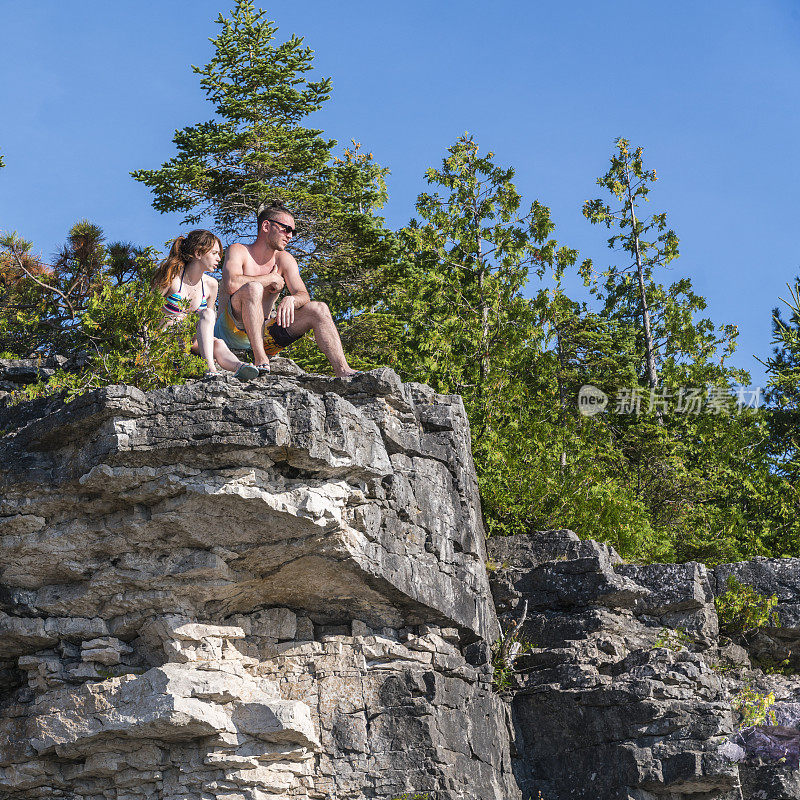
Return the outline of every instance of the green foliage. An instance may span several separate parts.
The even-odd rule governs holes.
[[[474,453],[486,524],[490,534],[513,534],[537,528],[571,526],[631,551],[648,527],[642,506],[628,489],[615,482],[616,454],[608,450],[609,435],[602,422],[577,417],[574,397],[586,374],[599,375],[606,366],[605,376],[623,374],[626,367],[607,358],[616,329],[558,293],[555,297],[543,290],[529,300],[522,293],[530,276],[553,272],[558,278],[577,263],[577,252],[556,243],[548,209],[536,200],[525,210],[513,183],[513,170],[496,166],[492,152],[481,156],[475,139],[465,134],[450,148],[441,168],[425,173],[435,191],[421,194],[416,207],[420,217],[400,233],[402,255],[386,296],[385,308],[402,326],[394,362],[406,377],[430,384],[441,394],[461,394],[471,423]],[[558,336],[561,350],[557,358],[548,345]]]
[[[721,633],[728,635],[740,635],[749,633],[764,627],[781,627],[775,606],[779,603],[776,594],[769,597],[762,595],[751,587],[738,581],[733,575],[729,575],[726,582],[727,589],[725,593],[714,598],[715,609],[719,617]]]
[[[756,665],[766,674],[770,675],[774,674],[778,674],[786,676],[796,675],[797,673],[792,664],[792,660],[791,656],[780,660],[768,657],[764,657],[757,659]]]
[[[658,283],[655,273],[668,265],[679,256],[679,237],[668,226],[665,212],[642,216],[643,203],[648,202],[652,185],[657,179],[656,172],[644,167],[642,147],[632,148],[628,140],[619,137],[608,171],[596,182],[611,193],[616,202],[613,207],[600,199],[586,201],[582,211],[589,221],[618,231],[608,239],[608,247],[624,254],[626,261],[620,266],[611,266],[601,276],[587,281],[596,297],[602,302],[602,313],[624,325],[631,325],[636,333],[637,371],[643,384],[653,389],[662,382],[667,386],[703,386],[713,382],[727,385],[729,377],[743,377],[739,371],[731,375],[715,367],[715,363],[722,363],[734,352],[738,331],[734,325],[715,326],[709,319],[697,319],[696,315],[706,309],[706,300],[694,292],[691,281],[684,277],[667,286]]]
[[[765,452],[766,424],[760,412],[734,415],[729,385],[748,376],[724,365],[734,346],[736,329],[696,317],[706,306],[685,278],[663,288],[653,273],[677,257],[677,238],[662,213],[640,221],[636,205],[646,199],[655,174],[643,167],[642,153],[621,140],[610,171],[599,182],[624,202],[616,210],[598,200],[586,205],[591,220],[621,227],[609,243],[631,257],[629,265],[609,269],[604,282],[591,281],[591,265],[555,241],[548,209],[535,201],[525,213],[510,170],[497,166],[491,153],[482,156],[474,139],[465,135],[450,148],[441,168],[427,171],[427,179],[436,189],[418,197],[418,218],[400,233],[401,256],[393,270],[382,309],[396,320],[397,344],[381,354],[406,377],[431,384],[441,394],[461,394],[472,427],[473,447],[487,530],[494,535],[565,526],[614,545],[624,556],[649,560],[725,560],[765,553],[781,533],[771,522],[774,507],[788,503]],[[579,415],[575,398],[582,384],[592,384],[612,396],[623,387],[649,394],[651,359],[660,388],[676,397],[683,387],[715,386],[725,413],[689,415],[654,411],[625,415],[610,409],[594,418]],[[576,266],[602,303],[599,313],[569,298],[560,285],[566,270]],[[543,278],[551,271],[556,284],[523,297],[532,277]],[[649,341],[643,326],[643,297],[650,315]]]
[[[415,793],[413,794],[404,794],[392,800],[430,800],[430,796],[429,793]]]
[[[59,370],[49,379],[29,386],[19,399],[62,393],[68,400],[91,389],[110,384],[129,384],[145,390],[183,382],[186,377],[202,374],[204,362],[187,351],[194,336],[196,323],[192,318],[163,330],[163,297],[151,288],[150,281],[155,265],[155,252],[125,243],[104,244],[103,231],[85,219],[74,225],[53,266],[46,266],[31,255],[32,245],[13,233],[0,239],[0,275],[5,276],[0,302],[7,312],[0,318],[0,343],[9,356],[47,355],[54,352],[69,357],[74,365],[68,370]]]
[[[731,675],[738,672],[739,668],[733,664],[719,663],[710,663],[709,665],[712,670],[717,673],[721,675]]]
[[[653,645],[654,648],[666,648],[673,652],[678,652],[687,649],[693,645],[693,638],[687,634],[684,628],[680,627],[673,629],[662,627]]]
[[[513,184],[513,170],[496,166],[492,152],[481,156],[476,142],[465,134],[450,148],[441,168],[425,174],[436,190],[419,196],[417,208],[420,217],[400,233],[402,252],[386,295],[385,308],[401,325],[392,363],[407,377],[431,384],[441,394],[461,394],[472,426],[473,450],[488,533],[510,534],[555,527],[569,527],[615,545],[624,555],[672,559],[676,552],[674,532],[694,507],[701,480],[686,467],[691,442],[658,425],[654,416],[633,420],[606,415],[590,418],[578,414],[576,400],[579,387],[588,382],[612,394],[619,387],[641,385],[641,340],[627,315],[604,312],[599,314],[567,297],[559,283],[566,270],[578,264],[578,253],[555,242],[548,209],[537,201],[523,213],[521,198]],[[555,288],[539,289],[529,300],[521,293],[531,277],[543,278],[550,271],[556,280]],[[588,281],[591,266],[585,261],[577,269]]]
[[[793,285],[787,285],[789,297],[782,301],[788,311],[788,319],[783,319],[779,307],[773,310],[773,355],[765,363],[769,380],[767,395],[771,408],[769,419],[771,439],[771,452],[776,472],[795,485],[800,474],[800,439],[798,433],[800,418],[800,278],[795,278]]]
[[[612,321],[619,333],[608,354],[617,353],[628,369],[627,384],[616,384],[648,396],[651,389],[671,398],[672,408],[653,408],[649,413],[606,415],[615,447],[623,457],[615,480],[632,489],[644,509],[651,530],[642,538],[637,556],[646,560],[699,560],[712,563],[768,554],[778,545],[786,552],[798,547],[787,538],[787,485],[782,485],[769,460],[767,418],[763,411],[736,412],[732,384],[750,382],[747,373],[726,365],[736,345],[737,329],[731,325],[717,326],[701,316],[707,301],[695,293],[687,277],[665,286],[658,282],[657,272],[678,257],[678,236],[668,227],[665,213],[641,214],[657,175],[644,166],[642,148],[633,149],[626,139],[618,139],[608,172],[597,181],[613,195],[612,204],[596,199],[584,204],[584,213],[591,222],[616,229],[608,244],[626,257],[621,266],[611,266],[601,277],[587,280],[601,305],[601,316]],[[714,391],[720,413],[673,413],[680,393],[691,389]]]
[[[199,377],[204,373],[205,365],[202,359],[189,353],[188,348],[195,335],[196,321],[190,317],[180,323],[163,330],[163,296],[152,291],[148,282],[137,280],[121,286],[104,285],[90,298],[75,334],[76,342],[85,344],[83,369],[67,371],[60,370],[47,381],[31,385],[24,391],[27,399],[61,393],[69,400],[89,390],[112,384],[128,384],[146,391],[164,386],[180,384],[190,377]]]
[[[338,326],[343,346],[352,367],[361,370],[368,370],[386,366],[399,369],[396,345],[403,335],[402,322],[389,314],[365,312],[340,321]],[[284,350],[281,355],[291,358],[307,371],[320,374],[332,375],[332,367],[314,342],[313,337],[309,335]]]
[[[608,430],[600,420],[570,416],[563,425],[559,423],[557,411],[545,397],[539,406],[535,395],[528,398],[531,404],[515,403],[508,408],[508,417],[501,426],[493,427],[475,450],[484,513],[489,532],[494,535],[511,535],[530,531],[566,527],[612,544],[623,554],[635,554],[650,528],[645,507],[617,477],[621,457],[613,451],[613,442]]]
[[[41,349],[46,356],[58,346],[55,341],[68,306],[58,294],[45,288],[50,277],[46,268],[32,253],[32,244],[14,233],[0,236],[0,348],[7,357],[20,357]]]
[[[549,238],[553,228],[548,209],[535,201],[527,212],[521,214],[521,199],[512,182],[513,170],[495,165],[492,152],[480,157],[477,143],[466,133],[450,148],[440,170],[430,169],[426,174],[427,181],[442,190],[419,195],[416,207],[422,221],[413,220],[401,233],[403,255],[386,305],[405,325],[403,362],[413,378],[432,384],[439,392],[461,394],[468,408],[475,438],[480,439],[488,428],[498,402],[506,396],[516,356],[536,333],[534,308],[520,294],[532,269],[541,275],[548,264],[562,270],[576,255]]]
[[[773,691],[766,694],[758,692],[751,684],[745,684],[732,699],[732,707],[738,716],[738,725],[739,729],[762,725],[767,723],[774,725],[776,721],[773,706],[775,702],[775,697]]]
[[[328,301],[335,314],[346,314],[354,308],[369,308],[374,301],[375,282],[391,250],[391,238],[374,212],[386,202],[385,170],[357,145],[334,157],[335,141],[324,137],[322,131],[302,125],[309,116],[320,109],[330,96],[331,79],[310,80],[308,74],[313,68],[313,52],[294,34],[282,43],[276,43],[277,27],[249,0],[237,0],[229,18],[218,15],[219,35],[212,40],[214,54],[208,65],[193,68],[215,113],[215,118],[177,131],[173,140],[178,154],[155,170],[135,170],[132,176],[152,189],[154,207],[161,212],[183,212],[185,221],[194,225],[206,218],[213,220],[213,227],[229,240],[255,235],[256,211],[263,199],[280,198],[292,212],[299,227],[291,248],[316,299]]]
[[[776,401],[785,404],[797,405],[800,389],[800,278],[795,278],[793,284],[787,284],[789,299],[781,299],[789,313],[788,319],[782,318],[780,308],[773,309],[773,344],[775,348],[773,358],[765,362],[771,378],[770,387]]]
[[[493,669],[492,685],[495,692],[504,692],[512,687],[513,677],[517,670],[516,664],[519,658],[533,650],[533,644],[527,640],[522,632],[517,632],[500,638],[492,647],[492,657],[491,661]]]
[[[86,220],[80,220],[72,228],[53,265],[46,264],[33,254],[32,244],[14,233],[5,234],[0,239],[0,349],[18,357],[34,354],[47,355],[54,353],[65,355],[80,353],[85,346],[84,333],[79,323],[92,298],[108,283],[122,285],[131,280],[152,262],[152,251],[119,242],[106,246],[102,229]]]

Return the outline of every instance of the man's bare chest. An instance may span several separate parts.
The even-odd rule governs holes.
[[[265,261],[261,262],[254,255],[250,246],[245,245],[245,249],[247,254],[243,261],[242,267],[243,275],[247,276],[258,277],[269,275],[276,271],[280,273],[278,262],[277,254],[273,252],[272,257]]]
[[[243,275],[248,276],[257,277],[271,274],[275,272],[280,272],[276,258],[264,264],[258,264],[255,260],[251,259],[243,265]]]

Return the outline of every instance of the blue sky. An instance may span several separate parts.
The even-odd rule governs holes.
[[[681,241],[681,256],[663,280],[687,276],[708,300],[711,319],[738,324],[742,333],[735,363],[751,370],[756,384],[764,380],[754,354],[765,357],[770,350],[770,311],[800,268],[797,241],[800,104],[800,4],[785,0],[644,3],[634,0],[541,2],[520,0],[377,3],[364,0],[306,0],[264,6],[284,37],[296,32],[315,52],[318,74],[333,76],[333,97],[311,121],[343,144],[355,137],[391,171],[386,219],[397,228],[413,216],[415,196],[424,189],[423,170],[440,162],[448,146],[466,130],[502,164],[515,166],[518,186],[527,204],[537,198],[552,208],[557,237],[603,268],[614,260],[603,229],[591,226],[580,213],[582,202],[600,191],[593,182],[605,171],[615,138],[622,135],[645,148],[646,162],[660,177],[650,196],[652,211],[665,210]],[[156,167],[173,154],[173,130],[208,118],[212,112],[189,65],[208,62],[217,13],[227,13],[231,3],[181,0],[108,3],[95,0],[4,0],[0,78],[0,149],[8,165],[0,173],[0,229],[19,231],[49,258],[77,219],[87,218],[101,225],[109,238],[159,245],[180,231],[180,217],[155,212],[147,189],[129,178],[129,170]]]

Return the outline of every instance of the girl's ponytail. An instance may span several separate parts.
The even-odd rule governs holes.
[[[222,247],[220,240],[210,231],[197,229],[184,236],[178,236],[174,241],[167,257],[159,266],[153,275],[152,284],[156,289],[161,290],[169,286],[177,275],[198,255],[203,255],[214,247],[215,242],[219,245],[221,253]]]

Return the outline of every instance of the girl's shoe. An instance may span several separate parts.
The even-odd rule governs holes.
[[[260,375],[260,370],[255,366],[247,363],[243,363],[234,374],[235,377],[243,381],[251,381]]]
[[[263,375],[270,374],[271,368],[269,363],[263,363],[265,364],[254,365],[254,368],[258,370],[258,375]]]

